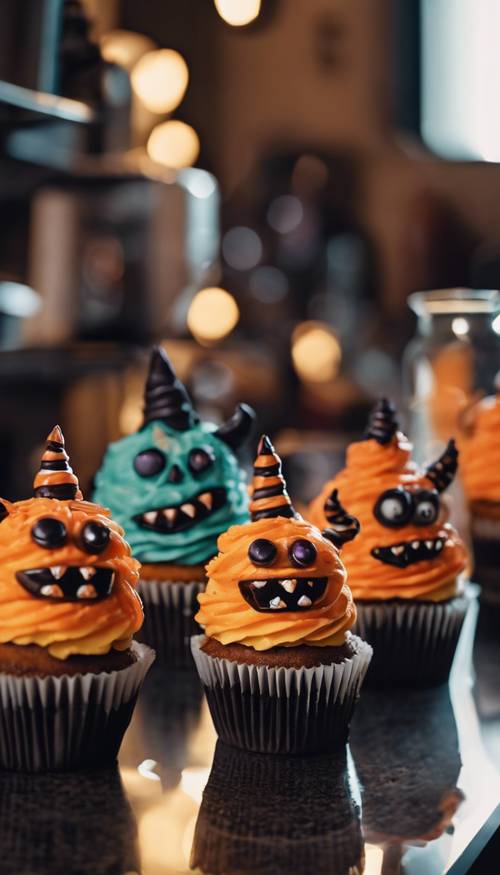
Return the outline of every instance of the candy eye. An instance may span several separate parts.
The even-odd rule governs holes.
[[[152,448],[138,454],[135,458],[133,464],[136,471],[141,477],[150,477],[159,474],[164,468],[166,464],[166,457],[161,451]]]
[[[202,447],[196,447],[189,452],[188,459],[188,466],[191,472],[195,474],[198,474],[206,470],[209,466],[213,464],[215,460],[215,455],[211,447],[207,446]]]
[[[110,536],[110,530],[105,526],[93,521],[85,524],[82,529],[80,535],[81,544],[84,550],[91,554],[97,554],[103,552],[109,544]]]
[[[315,546],[310,542],[304,539],[295,540],[289,549],[289,555],[292,563],[297,567],[305,567],[314,563],[316,559],[317,553]]]
[[[47,549],[56,548],[62,545],[66,541],[67,533],[65,525],[60,521],[56,519],[47,517],[48,518],[42,518],[35,523],[31,530],[31,534],[34,541],[40,546]]]
[[[415,497],[415,509],[413,517],[413,522],[417,525],[428,525],[435,522],[439,513],[439,499],[436,492],[420,492]]]
[[[272,542],[266,539],[257,539],[251,543],[248,550],[248,556],[253,564],[263,566],[269,566],[275,561],[277,554],[277,548]]]
[[[412,496],[402,488],[399,487],[391,490],[388,490],[381,495],[377,501],[374,508],[374,515],[382,525],[390,527],[399,527],[408,523],[411,517],[413,509],[413,503]]]

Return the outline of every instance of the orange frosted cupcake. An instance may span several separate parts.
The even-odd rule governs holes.
[[[206,694],[217,732],[223,741],[248,750],[277,753],[301,753],[327,751],[346,741],[350,717],[371,657],[371,647],[350,632],[357,616],[338,549],[358,532],[357,521],[339,531],[332,527],[322,532],[299,516],[292,506],[281,472],[281,462],[267,436],[260,440],[254,471],[250,523],[232,527],[218,540],[219,554],[207,565],[208,581],[206,592],[199,595],[200,610],[196,618],[207,634],[192,639],[193,654]]]
[[[458,535],[447,520],[448,512],[441,495],[452,482],[457,468],[457,451],[452,440],[439,459],[424,470],[419,469],[411,459],[412,445],[398,427],[393,406],[384,399],[374,409],[365,440],[351,444],[348,449],[346,467],[329,482],[311,505],[309,517],[315,525],[327,525],[338,516],[337,503],[345,500],[360,522],[361,534],[355,542],[347,544],[343,556],[349,575],[349,582],[358,610],[357,631],[375,647],[369,679],[382,683],[438,683],[448,677],[468,603],[462,578],[467,562],[466,550]]]
[[[483,399],[467,412],[463,419],[463,435],[461,441],[461,476],[470,511],[472,541],[474,556],[474,578],[482,587],[482,596],[488,601],[500,604],[500,466],[500,394],[500,374],[496,381],[496,394]]]
[[[69,465],[61,431],[57,426],[50,434],[34,487],[35,497],[22,502],[1,501],[0,545],[0,694],[2,704],[0,726],[0,768],[28,771],[70,770],[112,762],[116,757],[123,735],[130,720],[140,685],[155,655],[148,647],[134,643],[132,637],[142,624],[142,605],[135,591],[139,567],[122,535],[122,530],[110,518],[107,510],[83,500],[76,477]]]

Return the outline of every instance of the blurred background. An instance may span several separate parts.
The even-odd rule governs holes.
[[[397,401],[420,456],[431,454],[456,427],[458,413],[478,394],[491,391],[500,360],[500,268],[500,80],[496,37],[500,24],[498,0],[257,0],[3,0],[0,9],[0,491],[11,499],[28,495],[42,440],[56,421],[61,422],[75,467],[87,492],[107,442],[138,427],[150,343],[163,342],[203,416],[220,422],[240,399],[252,404],[288,461],[291,490],[307,501],[341,462],[346,441],[361,434],[373,398],[385,393]]]

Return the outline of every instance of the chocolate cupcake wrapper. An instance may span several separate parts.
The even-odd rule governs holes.
[[[215,728],[221,740],[232,746],[260,753],[301,754],[333,751],[347,742],[350,718],[372,655],[372,648],[357,638],[357,653],[340,663],[308,668],[270,667],[239,663],[207,655],[201,649],[205,636],[193,636],[191,643],[193,656],[204,687]]]
[[[134,642],[132,648],[137,658],[133,664],[118,671],[69,676],[37,678],[0,674],[0,768],[28,772],[69,771],[112,764],[115,760],[125,731],[130,721],[140,687],[146,674],[154,659],[154,652],[147,646]]]
[[[367,676],[367,685],[384,686],[426,686],[444,682],[448,679],[465,617],[471,603],[476,597],[475,590],[471,588],[464,596],[454,598],[442,603],[421,603],[414,601],[393,600],[386,602],[357,602],[357,620],[354,631],[373,646],[374,654]]]
[[[160,580],[139,580],[138,591],[143,602],[145,618],[138,638],[155,649],[158,661],[177,667],[193,667],[193,662],[190,645],[190,640],[193,635],[199,634],[201,630],[193,618],[199,609],[197,597],[206,587],[205,582],[179,582]]]

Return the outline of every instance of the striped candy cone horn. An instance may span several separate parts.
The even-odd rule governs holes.
[[[40,469],[34,479],[34,496],[39,497],[61,499],[61,500],[82,499],[82,494],[79,487],[78,479],[69,464],[69,458],[66,452],[64,438],[60,428],[57,424],[48,436],[45,451],[42,457]]]
[[[389,443],[399,427],[396,417],[396,410],[394,404],[386,398],[381,398],[371,411],[368,427],[365,433],[365,439],[375,439],[379,444],[384,445]]]
[[[142,427],[153,421],[160,420],[173,429],[179,431],[185,431],[191,428],[199,422],[199,417],[194,409],[186,389],[182,382],[178,379],[168,356],[162,346],[155,346],[152,352],[148,376],[145,388],[144,401],[144,419]]]
[[[250,503],[251,518],[254,522],[263,518],[284,517],[296,517],[297,515],[286,489],[286,484],[281,471],[281,461],[268,437],[264,434],[260,440],[254,465],[252,497]]]

